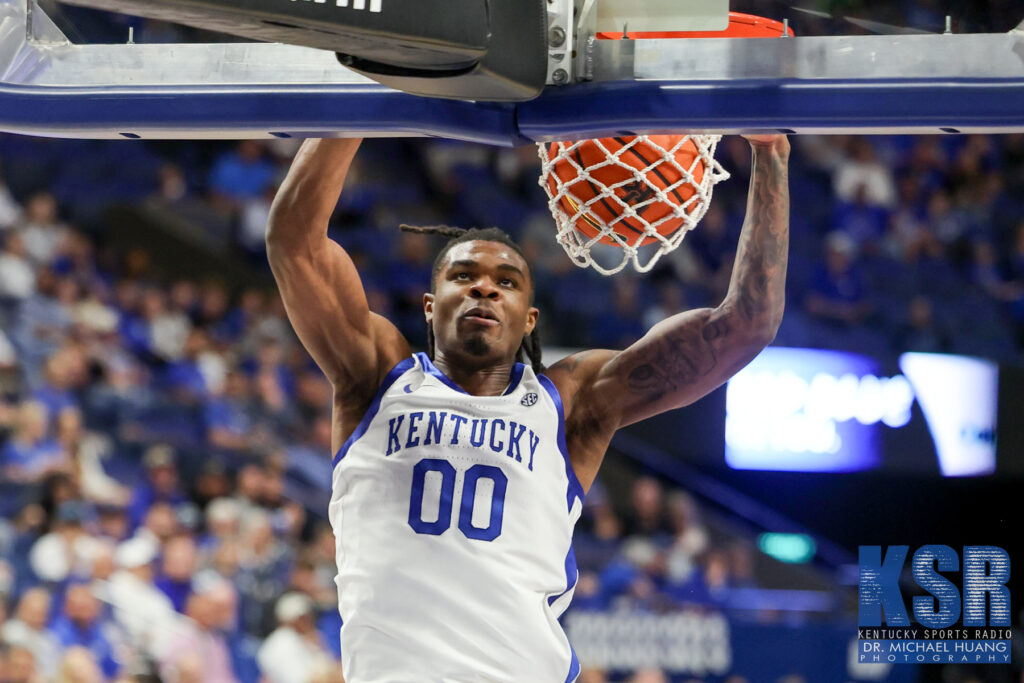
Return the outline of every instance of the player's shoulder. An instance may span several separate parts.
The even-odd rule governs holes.
[[[564,357],[546,369],[545,374],[554,381],[555,377],[562,379],[572,379],[576,381],[583,380],[595,374],[617,355],[617,351],[602,349],[592,349],[578,352]]]
[[[544,373],[551,381],[559,393],[568,413],[580,394],[586,394],[600,375],[602,370],[614,359],[618,352],[604,349],[593,349],[575,353],[565,357],[546,369]]]

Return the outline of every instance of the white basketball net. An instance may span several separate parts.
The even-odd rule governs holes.
[[[685,236],[705,216],[715,184],[730,177],[713,156],[721,135],[695,135],[682,138],[670,149],[666,149],[646,136],[639,136],[612,152],[599,140],[594,141],[605,153],[605,160],[583,169],[572,153],[586,141],[556,143],[556,154],[548,155],[548,143],[538,143],[542,167],[540,183],[549,197],[549,206],[557,226],[557,240],[578,267],[592,267],[603,275],[614,275],[631,262],[637,272],[648,272],[663,255],[679,247]],[[646,144],[646,151],[654,150],[661,155],[642,169],[621,160],[622,155],[642,141]],[[663,189],[648,180],[648,171],[661,164],[671,164],[679,173],[679,180]],[[617,165],[628,171],[628,176],[620,182],[607,186],[591,173],[609,165]],[[633,204],[628,203],[615,191],[629,184],[634,193],[637,181],[647,188],[647,200]],[[672,207],[671,211],[655,221],[646,220],[640,213],[645,207],[656,202],[663,202]],[[676,152],[690,141],[698,151],[687,169],[676,159]],[[642,227],[643,232],[627,239],[615,231],[617,224],[629,218],[630,225]],[[694,193],[681,204],[670,201],[668,195],[686,184],[693,188]],[[600,201],[604,207],[610,206],[619,214],[607,224],[592,208]],[[575,171],[575,176],[564,182],[554,171],[556,164],[570,163]],[[680,219],[683,223],[670,235],[662,235],[658,229],[665,222]],[[572,189],[579,183],[586,183],[583,196],[596,195],[582,203]],[[585,221],[596,233],[591,237],[577,228],[577,221]],[[597,261],[590,252],[596,246],[601,253],[600,261],[612,261],[607,266]],[[695,177],[702,163],[704,171],[699,183]],[[576,210],[571,213],[565,209],[565,203]],[[657,241],[642,245],[650,237]],[[613,239],[615,247],[606,243]],[[553,179],[554,189],[548,179]]]

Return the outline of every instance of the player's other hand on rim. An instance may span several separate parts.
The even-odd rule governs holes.
[[[753,147],[775,147],[779,149],[788,149],[789,145],[787,136],[783,134],[743,134],[742,137],[746,139]]]

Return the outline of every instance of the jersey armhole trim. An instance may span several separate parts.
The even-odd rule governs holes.
[[[415,363],[415,357],[409,357],[402,360],[391,369],[385,377],[372,402],[358,425],[338,451],[332,461],[332,471],[345,456],[353,444],[364,435],[373,419],[379,410],[381,401],[384,395],[397,379],[412,367]]]
[[[557,435],[558,447],[564,460],[568,481],[567,502],[568,510],[571,511],[576,497],[582,502],[585,498],[582,486],[575,472],[567,449],[565,420],[563,404],[558,391],[554,384],[546,375],[540,374],[537,379],[545,389],[555,404],[558,416],[558,431]]]

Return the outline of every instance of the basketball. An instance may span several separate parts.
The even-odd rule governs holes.
[[[665,237],[672,235],[684,224],[684,218],[677,213],[680,207],[692,212],[698,203],[687,206],[705,172],[704,162],[692,140],[682,135],[653,135],[638,139],[634,137],[619,137],[582,141],[559,159],[559,144],[568,148],[575,143],[551,143],[548,150],[550,158],[558,158],[546,182],[553,196],[558,194],[559,181],[565,190],[557,203],[570,216],[574,216],[574,226],[589,239],[598,236],[603,225],[607,225],[628,244],[635,246],[649,224]],[[607,234],[599,240],[604,243],[622,245]],[[646,236],[638,244],[645,245],[658,241],[657,237]],[[684,169],[693,175],[692,183],[685,178]],[[626,215],[630,206],[636,212],[635,216]],[[580,168],[589,170],[586,176],[579,175]]]

